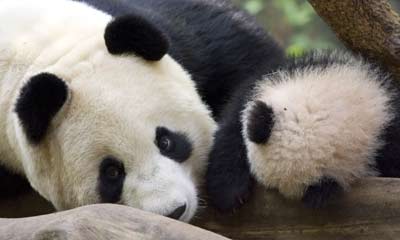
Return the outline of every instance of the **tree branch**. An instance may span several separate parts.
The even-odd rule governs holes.
[[[388,67],[399,80],[400,78],[400,17],[391,7],[387,0],[308,0],[316,11],[334,31],[338,37],[349,49],[362,54],[370,58],[380,61],[384,66]]]

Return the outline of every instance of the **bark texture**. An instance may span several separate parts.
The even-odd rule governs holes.
[[[360,239],[375,240],[400,239],[400,179],[382,178],[369,178],[353,186],[351,191],[339,197],[324,209],[314,210],[307,209],[299,202],[295,202],[284,199],[277,192],[258,187],[249,203],[245,205],[242,209],[234,214],[219,214],[210,208],[203,209],[194,220],[193,224],[233,239],[244,240],[294,239],[299,240],[308,239],[313,240]],[[123,240],[124,234],[131,234],[132,239],[139,239],[139,235],[146,239],[153,239],[157,236],[162,239],[220,239],[208,233],[188,226],[182,223],[177,225],[176,221],[154,216],[127,207],[119,206],[114,207],[99,205],[88,208],[81,208],[63,213],[54,213],[40,217],[16,219],[0,219],[0,239],[14,240],[25,239],[104,239],[100,238],[81,238],[77,236],[113,236],[106,239],[115,240]],[[15,217],[30,216],[52,212],[51,205],[32,192],[31,195],[10,201],[0,201],[0,217]],[[56,233],[59,238],[21,238],[29,235],[30,231],[35,236],[49,236]],[[188,231],[195,235],[185,235]],[[68,238],[60,238],[67,233]],[[12,236],[7,238],[2,236]]]
[[[392,8],[387,0],[308,0],[316,11],[334,31],[338,37],[349,49],[362,54],[372,59],[378,60],[385,66],[400,80],[400,17]]]
[[[378,240],[400,239],[400,179],[384,178],[369,178],[355,185],[351,191],[336,199],[326,208],[315,210],[305,208],[300,202],[295,202],[284,199],[278,193],[259,187],[250,201],[244,208],[232,215],[221,215],[210,209],[203,212],[194,224],[201,227],[234,239],[255,240],[283,239],[288,240],[332,240],[343,239]]]
[[[228,240],[226,238],[202,229],[180,222],[164,217],[134,209],[126,206],[106,204],[100,205],[91,205],[63,212],[29,218],[13,219],[0,219],[0,239],[3,240],[134,240],[157,240],[161,239],[166,240]]]

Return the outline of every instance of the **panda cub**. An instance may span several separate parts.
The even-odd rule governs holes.
[[[239,207],[247,198],[253,184],[252,176],[266,187],[276,189],[287,198],[302,200],[307,206],[317,208],[324,206],[331,199],[337,196],[359,179],[367,176],[400,177],[400,93],[398,85],[392,77],[375,64],[368,62],[361,57],[339,52],[314,52],[305,56],[289,60],[275,71],[255,80],[251,88],[237,90],[242,93],[242,100],[231,106],[232,112],[223,117],[224,125],[218,129],[214,146],[211,152],[211,161],[208,173],[208,189],[215,206],[226,211]],[[232,122],[241,123],[233,127]],[[238,149],[235,151],[226,151],[226,149]],[[239,155],[238,150],[247,153]]]

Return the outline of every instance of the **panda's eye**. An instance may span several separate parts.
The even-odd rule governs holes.
[[[105,174],[108,179],[113,180],[118,179],[122,174],[122,170],[119,166],[111,165],[107,167],[105,171]]]
[[[161,154],[167,157],[180,163],[184,162],[186,160],[190,157],[192,150],[192,145],[187,136],[182,133],[178,132],[173,132],[168,129],[164,127],[156,127],[156,136],[155,143],[159,150]]]
[[[171,152],[173,150],[173,146],[174,144],[172,140],[173,139],[171,139],[167,136],[162,136],[158,142],[158,146],[161,151],[166,152]]]
[[[121,197],[124,182],[125,178],[125,171],[124,166],[122,162],[113,157],[107,157],[102,160],[100,165],[99,174],[98,185],[98,189],[101,200],[104,203],[115,203],[119,201]]]

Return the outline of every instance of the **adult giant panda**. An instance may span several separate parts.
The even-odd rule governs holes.
[[[124,204],[185,221],[189,220],[195,212],[198,204],[196,186],[199,182],[206,163],[207,154],[211,146],[216,125],[208,109],[202,101],[189,74],[173,59],[167,54],[169,40],[159,29],[140,15],[132,15],[114,18],[83,3],[64,0],[2,0],[0,4],[0,82],[0,160],[3,176],[10,177],[4,171],[25,176],[33,188],[60,210],[93,203],[113,203]],[[12,188],[5,182],[1,182],[3,189]]]
[[[0,4],[0,109],[2,113],[0,121],[0,172],[2,197],[10,195],[16,187],[3,180],[14,180],[22,176],[26,177],[30,185],[60,210],[100,202],[124,204],[186,221],[192,217],[197,207],[197,186],[204,170],[216,127],[211,115],[218,119],[225,103],[229,101],[233,89],[248,75],[259,77],[268,69],[273,69],[284,57],[282,50],[255,24],[253,19],[224,0],[93,0],[81,1],[59,0],[2,0]]]
[[[279,190],[286,198],[302,200],[306,206],[314,208],[322,207],[345,190],[348,190],[351,184],[363,177],[378,175],[386,177],[400,177],[400,90],[398,84],[388,73],[375,64],[355,55],[337,52],[314,52],[301,57],[290,59],[277,70],[258,79],[250,78],[251,87],[238,89],[237,101],[233,101],[226,115],[221,116],[223,121],[216,133],[215,143],[210,155],[210,166],[207,174],[208,190],[213,204],[222,211],[228,211],[239,207],[248,197],[254,182],[251,175],[255,176],[256,180],[267,187]]]

